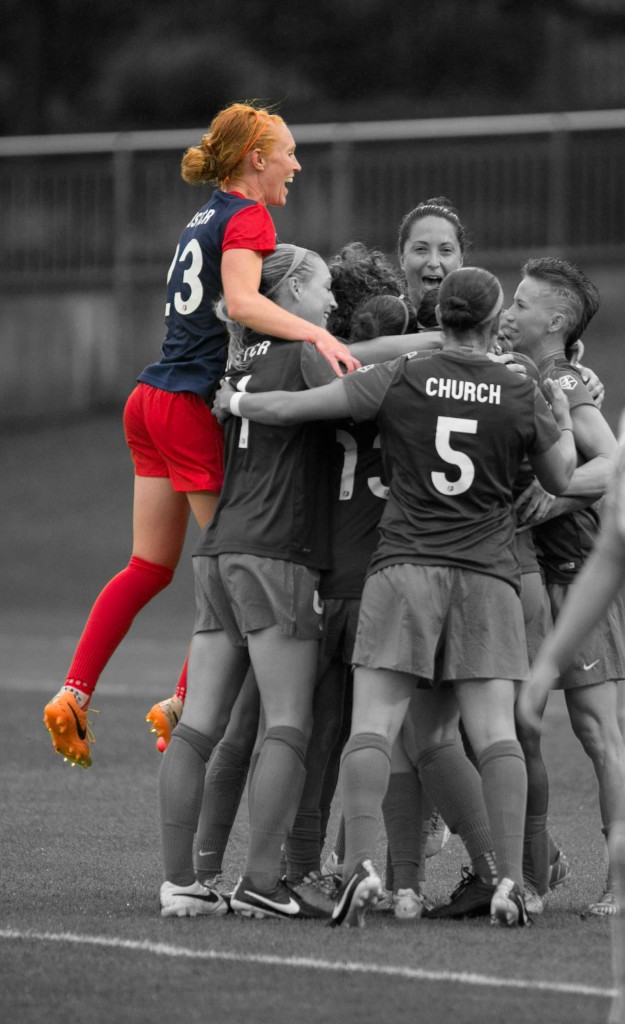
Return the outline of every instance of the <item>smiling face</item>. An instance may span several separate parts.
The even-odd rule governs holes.
[[[559,300],[546,283],[531,277],[524,277],[518,286],[511,306],[501,314],[499,331],[501,336],[512,344],[513,348],[524,354],[532,356],[536,352],[538,347],[549,335],[556,319],[559,319]]]
[[[260,194],[259,198],[265,205],[278,206],[284,206],[287,200],[288,191],[287,184],[293,181],[295,173],[301,171],[301,167],[295,155],[295,142],[291,133],[286,124],[278,125],[275,143],[267,153],[262,153],[258,150],[254,152],[256,176],[254,183]]]
[[[329,268],[321,258],[316,258],[312,275],[305,281],[292,281],[296,285],[297,301],[297,309],[292,310],[304,319],[318,326],[325,327],[330,313],[337,308],[337,303],[331,290],[332,282]]]
[[[428,215],[413,222],[403,247],[400,262],[406,278],[410,298],[417,308],[426,291],[439,287],[443,279],[449,272],[462,266],[463,260],[462,252],[454,226],[444,217]]]

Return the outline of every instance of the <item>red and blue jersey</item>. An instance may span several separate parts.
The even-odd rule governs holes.
[[[235,192],[227,193],[217,190],[209,201],[191,219],[182,233],[168,275],[165,322],[167,329],[160,360],[146,367],[138,377],[139,381],[170,392],[191,391],[208,401],[225,370],[228,339],[226,330],[215,314],[214,306],[222,294],[221,259],[224,251],[231,248],[251,249],[265,255],[275,249],[276,239],[275,228],[266,207]]]

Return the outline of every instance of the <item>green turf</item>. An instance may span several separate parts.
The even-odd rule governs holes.
[[[550,700],[545,750],[552,786],[551,824],[574,869],[573,877],[551,897],[546,913],[529,931],[492,929],[487,922],[403,924],[372,914],[363,932],[327,929],[322,922],[259,922],[236,919],[161,920],[157,908],[161,878],[156,794],[159,759],[143,719],[153,700],[169,692],[184,653],[194,607],[187,564],[175,584],[143,613],[104,674],[94,704],[100,708],[92,769],[70,768],[54,755],[41,719],[43,704],[61,681],[88,604],[100,585],[129,556],[130,480],[116,415],[14,438],[2,464],[5,492],[15,499],[6,515],[4,564],[0,584],[0,688],[3,708],[0,744],[0,1021],[21,1024],[176,1022],[286,1024],[292,1021],[355,1024],[522,1024],[599,1024],[607,1019],[610,986],[610,933],[607,921],[579,919],[585,904],[601,892],[606,871],[593,771],[569,727],[560,696]],[[427,894],[440,899],[457,883],[463,858],[457,838],[428,864]],[[242,808],[228,854],[225,876],[235,879],[245,852],[245,812]],[[79,467],[89,451],[95,461],[85,484]],[[539,990],[539,984],[577,987],[573,992]],[[414,972],[406,977],[381,972],[398,968]],[[462,973],[493,981],[474,984]]]

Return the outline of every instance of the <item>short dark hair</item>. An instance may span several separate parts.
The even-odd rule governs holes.
[[[568,357],[571,346],[577,341],[600,306],[600,296],[597,288],[579,267],[558,257],[543,257],[527,260],[522,269],[522,273],[546,284],[563,299],[563,312],[566,318],[565,353]]]

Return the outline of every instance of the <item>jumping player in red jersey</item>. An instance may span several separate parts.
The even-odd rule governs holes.
[[[358,365],[347,349],[322,327],[292,315],[258,292],[263,258],[274,250],[277,236],[267,206],[283,206],[295,174],[301,170],[291,132],[281,117],[257,106],[234,103],[219,113],[198,146],[189,148],[182,159],[182,176],[187,183],[218,186],[211,199],[196,213],[183,231],[168,273],[165,338],[160,361],[145,368],[125,407],[124,425],[135,468],[132,557],[127,567],[106,585],[93,607],[61,690],[46,706],[44,716],[55,750],[73,763],[88,767],[92,763],[86,712],[100,674],[140,610],[171,582],[183,548],[190,509],[201,529],[212,519],[223,478],[223,434],[208,405],[226,365],[227,334],[212,308],[223,292],[231,315],[252,328],[287,340],[312,342],[338,373]],[[156,706],[149,715],[159,736],[178,720],[186,683],[186,667],[178,685],[177,696]]]
[[[557,385],[550,394],[563,435],[533,383],[488,360],[486,354],[496,334],[503,297],[498,280],[477,267],[450,272],[441,287],[439,306],[444,335],[443,352],[428,358],[407,358],[352,374],[343,381],[303,394],[235,395],[228,401],[231,413],[269,423],[350,415],[356,420],[377,418],[383,451],[391,455],[390,497],[381,521],[380,540],[363,593],[354,660],[356,666],[352,732],[343,756],[342,789],[346,829],[346,859],[343,889],[332,916],[334,924],[359,924],[365,908],[377,899],[382,887],[371,861],[377,838],[379,812],[390,772],[390,751],[417,683],[426,684],[427,690],[418,689],[424,723],[422,739],[435,744],[437,729],[460,712],[478,757],[497,861],[498,879],[490,907],[494,923],[523,924],[522,838],[525,807],[525,766],[514,728],[515,681],[527,675],[527,665],[517,567],[512,551],[512,486],[522,458],[527,451],[538,475],[556,493],[564,490],[575,465],[568,406]],[[220,409],[229,406],[226,393],[216,397]],[[436,801],[445,818],[444,794]]]

